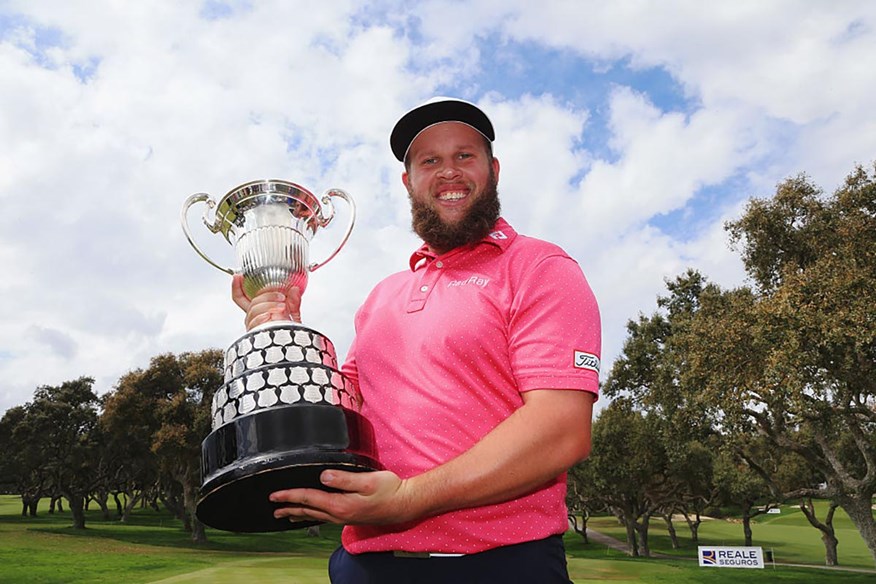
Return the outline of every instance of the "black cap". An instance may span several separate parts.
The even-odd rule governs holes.
[[[486,114],[472,103],[454,98],[438,97],[430,100],[424,104],[407,112],[395,125],[390,136],[390,144],[393,153],[398,160],[403,162],[411,144],[422,131],[438,123],[455,121],[468,125],[486,137],[491,142],[495,140],[495,134],[493,126]]]

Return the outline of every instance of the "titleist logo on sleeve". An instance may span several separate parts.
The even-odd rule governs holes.
[[[578,368],[591,370],[599,373],[600,361],[596,355],[581,351],[576,350],[574,353],[574,367]]]

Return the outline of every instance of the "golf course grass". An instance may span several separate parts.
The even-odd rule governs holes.
[[[753,544],[773,553],[774,561],[782,563],[824,565],[825,552],[819,531],[812,527],[797,506],[782,505],[778,514],[770,514],[757,516],[752,526]],[[838,548],[839,561],[842,566],[874,569],[874,561],[865,543],[843,509],[837,509],[833,523],[839,543]],[[663,520],[652,518],[649,539],[653,551],[674,556],[696,557],[696,546],[690,544],[689,530],[683,520],[676,522],[675,526],[682,548],[674,551]],[[707,520],[703,521],[699,529],[700,545],[744,545],[742,520]],[[625,531],[614,518],[604,517],[591,520],[589,527],[621,540],[625,540]],[[818,518],[825,519],[827,502],[815,501]]]
[[[307,584],[328,582],[326,572],[327,559],[340,541],[340,529],[324,525],[318,539],[299,531],[267,534],[237,534],[208,530],[209,543],[196,547],[177,521],[168,514],[147,509],[136,510],[129,524],[102,520],[94,508],[87,514],[86,530],[72,530],[69,512],[48,514],[48,500],[42,501],[37,517],[22,518],[19,497],[0,495],[0,583],[122,583],[203,584],[262,583]],[[778,566],[757,570],[699,568],[683,523],[677,527],[685,549],[673,552],[660,522],[652,522],[652,551],[677,555],[679,559],[653,559],[633,558],[595,543],[587,545],[574,532],[566,535],[570,574],[575,582],[645,583],[737,583],[742,575],[748,584],[772,582],[807,583],[835,582],[862,584],[876,581],[876,573],[860,573],[820,569],[824,554],[816,531],[807,525],[802,515],[783,508],[783,515],[760,517],[764,521],[754,526],[755,544],[774,548],[777,562],[814,564],[812,568]],[[741,545],[742,525],[723,521],[708,521],[700,528],[702,545]],[[840,534],[840,562],[848,566],[873,568],[866,549],[856,532]],[[622,531],[611,517],[591,520],[590,527],[622,538]]]

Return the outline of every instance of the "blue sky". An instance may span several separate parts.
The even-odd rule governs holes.
[[[871,61],[876,51],[876,2],[843,0],[827,3],[792,0],[722,2],[546,0],[542,2],[477,0],[295,2],[281,1],[122,3],[0,0],[0,255],[7,277],[0,282],[0,411],[29,400],[35,387],[89,374],[107,392],[121,375],[161,353],[227,346],[242,330],[242,316],[229,300],[227,276],[207,265],[188,247],[179,224],[180,205],[194,191],[219,197],[238,184],[261,178],[293,179],[317,193],[336,186],[353,194],[360,212],[350,242],[330,264],[312,277],[305,299],[304,320],[329,335],[343,354],[352,339],[352,316],[374,282],[404,266],[417,241],[409,228],[409,212],[398,165],[388,150],[388,132],[401,113],[437,94],[458,96],[481,104],[496,125],[503,215],[521,232],[560,244],[580,263],[599,299],[603,318],[604,375],[622,348],[626,320],[653,311],[665,281],[692,266],[724,286],[742,285],[746,277],[722,227],[753,196],[768,197],[783,178],[805,172],[830,193],[854,167],[876,160],[876,123],[870,107],[876,84]],[[332,226],[315,238],[313,256],[332,249],[342,229]],[[201,244],[217,257],[231,261],[228,246],[203,231]]]

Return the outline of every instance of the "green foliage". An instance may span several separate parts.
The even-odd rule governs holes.
[[[70,501],[74,516],[74,527],[84,528],[83,508],[85,499],[93,487],[99,459],[98,399],[92,389],[93,379],[83,377],[76,380],[65,382],[59,386],[42,386],[37,389],[32,401],[20,407],[10,409],[0,421],[0,444],[8,445],[2,466],[6,488],[21,494],[24,503],[32,514],[40,497],[64,494]]]
[[[709,290],[700,297],[700,306],[687,332],[677,341],[690,360],[681,375],[681,386],[687,393],[696,394],[724,431],[740,437],[755,431],[766,437],[776,449],[793,452],[811,468],[807,478],[797,480],[797,494],[831,497],[844,507],[859,527],[876,560],[876,528],[869,506],[876,489],[876,226],[876,176],[858,167],[832,197],[827,197],[803,175],[783,182],[772,199],[752,201],[742,218],[728,225],[757,289]],[[766,448],[756,452],[741,445],[750,461],[765,461]],[[813,483],[824,480],[823,488],[816,488]]]
[[[197,353],[165,354],[154,357],[147,368],[130,372],[121,379],[115,391],[105,398],[102,423],[109,438],[126,456],[118,458],[117,476],[124,479],[120,485],[133,501],[152,489],[184,519],[195,541],[204,542],[206,538],[204,529],[195,516],[195,508],[200,479],[200,444],[211,430],[210,405],[213,394],[222,384],[222,353],[217,350],[206,350]]]
[[[104,519],[110,517],[107,501],[111,494],[117,498],[122,518],[126,519],[134,505],[143,497],[153,504],[159,499],[185,519],[195,541],[204,541],[204,529],[193,516],[200,479],[200,443],[210,431],[210,403],[213,393],[222,383],[222,353],[216,350],[177,355],[167,354],[156,356],[145,370],[135,370],[122,377],[115,390],[99,399],[92,390],[93,380],[87,377],[37,389],[32,402],[9,410],[0,421],[0,445],[9,455],[0,460],[4,491],[21,494],[27,509],[34,513],[40,497],[62,494],[71,501],[75,527],[84,528],[84,503],[91,498],[101,505]]]
[[[607,396],[622,397],[650,419],[652,441],[659,442],[665,454],[665,477],[674,487],[675,503],[669,495],[663,504],[700,511],[704,502],[719,493],[742,508],[751,509],[757,500],[819,496],[832,498],[851,516],[876,560],[876,529],[869,503],[876,492],[876,172],[858,166],[833,196],[827,196],[804,175],[784,181],[770,199],[752,200],[741,218],[726,225],[754,284],[724,291],[692,269],[667,284],[668,296],[657,298],[658,311],[629,322],[623,354],[615,363],[603,389]],[[702,469],[702,476],[686,481],[696,467]],[[612,439],[638,440],[619,431]],[[684,464],[698,454],[698,464]],[[576,484],[577,494],[587,490]]]

